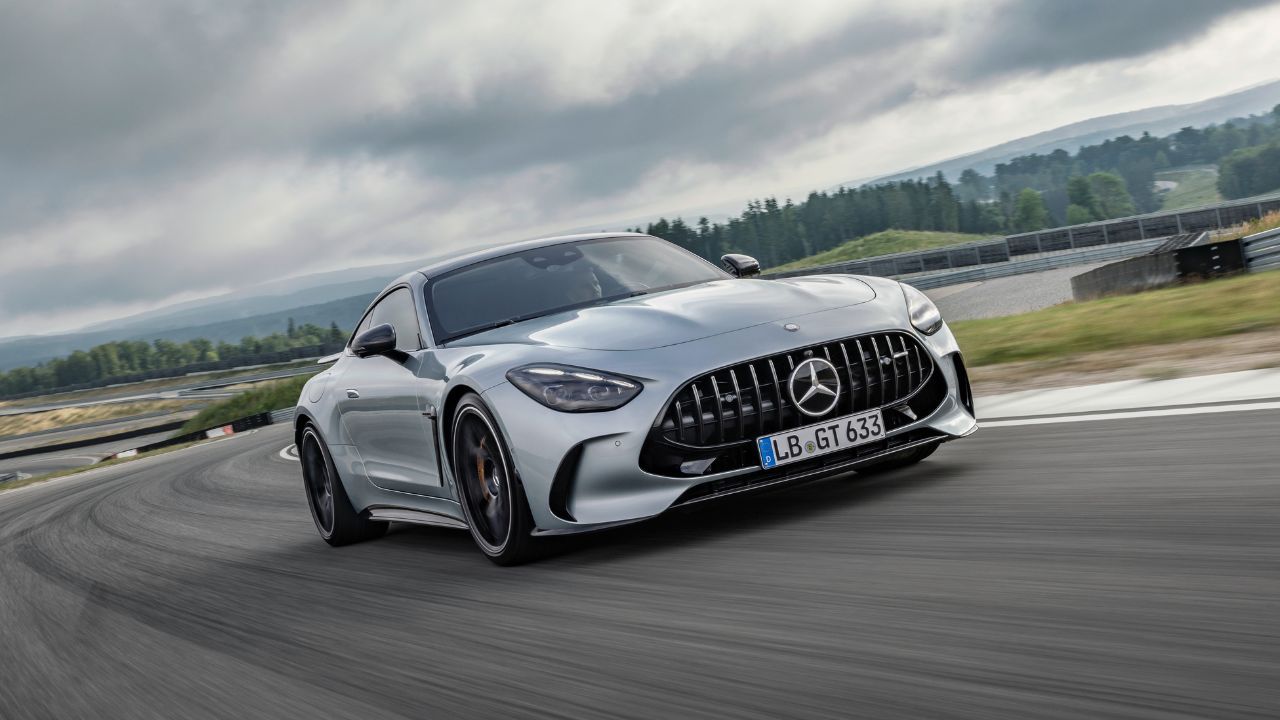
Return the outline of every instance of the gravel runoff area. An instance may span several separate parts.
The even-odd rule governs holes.
[[[938,306],[948,321],[965,320],[1013,315],[1041,309],[1072,300],[1070,278],[1107,263],[1094,263],[1078,265],[1036,273],[1031,273],[943,287],[924,291]]]

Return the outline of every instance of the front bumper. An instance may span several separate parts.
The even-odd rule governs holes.
[[[767,471],[757,466],[699,476],[675,477],[644,472],[640,456],[655,421],[676,389],[695,374],[668,369],[689,367],[689,356],[724,357],[725,337],[646,352],[644,363],[651,367],[627,367],[629,375],[645,378],[645,391],[631,403],[616,411],[570,415],[546,409],[506,382],[485,391],[509,446],[539,534],[560,534],[590,531],[653,517],[670,508],[738,492],[844,473],[908,448],[951,440],[973,433],[977,427],[957,347],[946,327],[932,336],[915,335],[932,358],[946,385],[944,396],[931,413],[890,431],[883,442]],[[774,328],[748,328],[732,344],[772,352],[829,340],[832,328],[815,323],[812,337],[803,334],[779,339]]]

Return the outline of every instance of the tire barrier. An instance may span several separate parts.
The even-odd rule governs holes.
[[[115,453],[106,459],[114,459],[134,456],[171,446],[195,442],[201,440],[227,436],[277,423],[273,418],[286,411],[278,410],[271,412],[263,412],[237,419],[227,423],[187,433],[160,441]],[[292,419],[293,408],[286,409]]]
[[[81,448],[117,440],[122,440],[180,429],[186,423],[178,421],[106,435],[22,449],[0,453],[0,460]]]

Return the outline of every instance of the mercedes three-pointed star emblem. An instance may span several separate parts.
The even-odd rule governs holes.
[[[791,374],[788,385],[790,396],[793,402],[802,413],[814,417],[825,415],[835,407],[839,399],[840,379],[835,367],[825,359],[817,358],[809,358],[800,363]]]

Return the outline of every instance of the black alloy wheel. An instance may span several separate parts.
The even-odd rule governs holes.
[[[304,439],[301,456],[308,497],[317,527],[323,536],[331,535],[333,531],[333,480],[328,468],[328,462],[313,431],[304,434]]]
[[[355,511],[338,476],[327,448],[314,427],[307,425],[300,435],[298,447],[309,508],[319,534],[330,545],[339,546],[379,537],[385,534],[389,523],[370,520]]]

